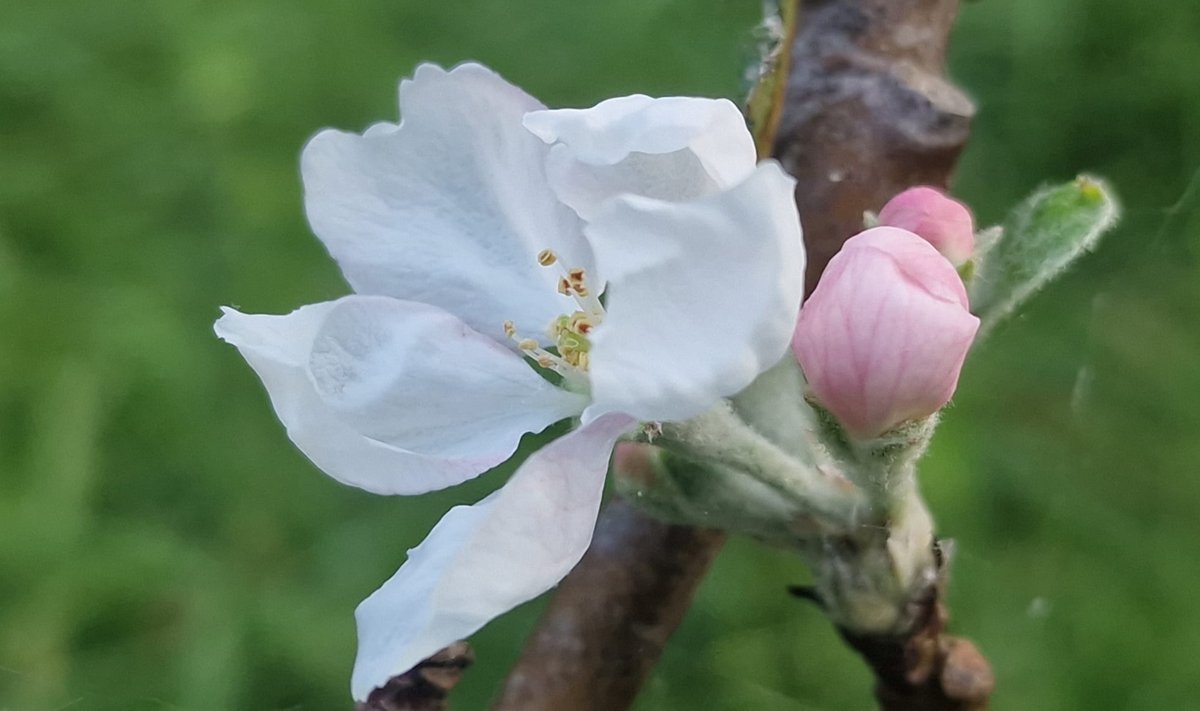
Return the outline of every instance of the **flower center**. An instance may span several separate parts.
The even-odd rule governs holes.
[[[517,343],[517,347],[539,367],[559,374],[569,386],[574,385],[586,387],[591,345],[588,335],[603,322],[605,310],[598,296],[589,286],[586,270],[578,267],[566,268],[553,250],[545,249],[537,254],[537,263],[546,268],[557,266],[561,273],[557,289],[560,294],[572,297],[578,307],[574,312],[556,317],[547,328],[547,335],[554,345],[546,349],[536,340],[518,334],[512,320],[504,323],[504,333]]]

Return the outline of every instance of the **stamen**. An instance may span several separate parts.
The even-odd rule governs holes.
[[[604,310],[600,302],[590,291],[587,285],[587,273],[585,269],[577,267],[566,270],[566,276],[560,280],[559,285],[560,292],[574,297],[581,308],[590,316],[596,319],[597,324],[603,318]]]
[[[588,315],[577,310],[572,316],[570,320],[569,328],[576,333],[582,336],[588,335],[594,329],[594,323]]]
[[[596,319],[596,323],[603,319],[604,309],[598,298],[592,295],[587,283],[587,270],[581,267],[563,268],[556,252],[548,248],[540,251],[537,256],[538,263],[543,266],[551,266],[559,263],[564,275],[558,280],[557,289],[559,294],[573,297],[579,305],[587,314]]]
[[[527,356],[533,359],[540,367],[554,371],[565,377],[574,377],[573,367],[563,359],[542,348],[536,340],[527,338],[522,338],[517,335],[515,330],[509,337],[517,342],[517,348]]]
[[[577,267],[568,270],[566,279],[569,283],[571,289],[576,295],[587,298],[588,294],[588,290],[586,284],[586,270],[582,268]]]
[[[542,266],[559,265],[561,275],[557,284],[557,290],[561,295],[573,297],[579,308],[569,315],[562,315],[553,320],[547,328],[547,337],[554,343],[555,353],[542,348],[538,341],[520,336],[513,321],[504,321],[504,332],[506,336],[516,342],[517,347],[525,356],[534,360],[538,367],[554,371],[586,390],[587,384],[586,373],[589,369],[591,344],[588,336],[603,321],[605,310],[599,299],[592,293],[587,283],[587,270],[581,267],[565,268],[555,250],[543,249],[537,255],[537,261]]]

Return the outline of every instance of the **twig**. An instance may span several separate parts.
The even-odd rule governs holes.
[[[968,136],[973,107],[968,97],[945,80],[944,67],[948,37],[958,8],[958,0],[801,0],[801,26],[794,43],[786,98],[773,152],[797,180],[796,199],[803,220],[808,261],[807,283],[811,291],[827,263],[846,239],[862,229],[864,210],[879,210],[886,200],[905,188],[918,184],[945,185]]]
[[[721,532],[666,524],[648,518],[618,497],[603,510],[591,548],[574,571],[563,581],[533,635],[529,638],[492,711],[617,711],[629,707],[691,603],[695,591],[726,537]]]
[[[446,647],[420,663],[412,669],[389,680],[386,685],[373,691],[366,702],[356,705],[356,711],[446,711],[448,702],[447,698],[449,693],[460,681],[466,668],[474,662],[474,653],[466,642],[460,641]]]
[[[892,636],[876,635],[856,635],[844,629],[840,630],[844,640],[869,663],[876,675],[875,694],[883,711],[985,711],[996,681],[988,661],[970,640],[945,634],[947,614],[939,586],[924,604],[926,613],[917,626],[909,634]]]

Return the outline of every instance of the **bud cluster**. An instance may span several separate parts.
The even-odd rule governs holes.
[[[792,347],[802,367],[816,402],[833,415],[851,439],[873,439],[909,421],[932,416],[948,402],[956,387],[961,367],[981,322],[969,310],[967,292],[955,266],[970,260],[974,239],[972,219],[966,207],[931,188],[911,188],[890,201],[879,214],[879,225],[849,239],[831,261],[815,291],[802,308]]]
[[[1116,210],[1097,182],[1089,180],[1036,193],[1003,227],[976,234],[969,208],[930,187],[906,189],[865,220],[867,229],[847,239],[800,310],[790,347],[794,358],[785,358],[724,406],[684,422],[663,424],[652,447],[644,445],[617,458],[618,488],[664,520],[733,530],[798,551],[812,566],[814,594],[841,628],[865,634],[894,634],[915,624],[913,603],[937,583],[945,560],[936,553],[933,522],[919,489],[917,466],[937,424],[937,414],[954,394],[966,356],[979,334],[1085,249],[1111,223]]]

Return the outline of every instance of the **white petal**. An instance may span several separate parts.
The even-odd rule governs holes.
[[[450,643],[469,636],[497,616],[533,598],[557,584],[581,558],[591,540],[611,451],[616,439],[635,422],[628,416],[613,414],[602,417],[533,453],[505,486],[474,506],[457,506],[445,515],[420,546],[410,551],[408,559],[396,574],[357,608],[359,647],[352,683],[354,699],[364,701],[371,691]]]
[[[522,127],[522,115],[543,105],[480,64],[464,64],[448,72],[434,65],[423,65],[400,86],[401,125],[377,124],[361,135],[328,130],[316,135],[303,151],[302,166],[308,219],[356,291],[430,303],[452,312],[483,333],[499,337],[504,320],[513,320],[524,336],[537,338],[556,315],[572,310],[570,301],[556,293],[557,271],[538,266],[535,255],[544,248],[554,248],[570,266],[592,268],[592,259],[575,215],[556,200],[545,175],[546,146]]]
[[[689,200],[724,189],[744,180],[755,167],[755,148],[741,112],[729,100],[682,97],[657,98],[636,95],[607,100],[590,109],[536,110],[525,117],[525,127],[554,147],[547,162],[552,185],[561,200],[590,220],[605,200],[620,194],[633,194],[671,201]]]
[[[513,454],[523,433],[538,431],[581,410],[585,399],[552,386],[513,353],[436,307],[382,297],[353,296],[302,308],[286,316],[247,315],[228,308],[215,327],[219,336],[237,347],[265,383],[275,409],[294,443],[322,470],[339,481],[380,494],[415,494],[457,484],[499,464]]]
[[[644,420],[680,420],[702,413],[720,398],[736,394],[785,353],[794,328],[803,291],[804,249],[793,196],[794,181],[775,162],[765,162],[744,182],[727,191],[689,203],[675,204],[631,196],[612,201],[587,229],[600,269],[608,276],[607,317],[594,333],[591,360],[592,405],[585,417],[608,411],[626,412]]]

